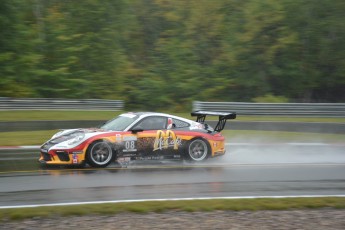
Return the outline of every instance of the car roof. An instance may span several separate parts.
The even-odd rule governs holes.
[[[128,113],[140,116],[158,115],[163,116],[174,116],[169,114],[164,113],[154,112],[128,112]]]
[[[127,112],[135,115],[136,115],[142,118],[149,116],[163,116],[179,119],[189,123],[194,122],[193,120],[177,116],[165,113],[155,112]]]

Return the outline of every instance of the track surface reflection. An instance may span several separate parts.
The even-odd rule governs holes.
[[[345,151],[343,146],[284,145],[268,146],[258,146],[254,145],[244,146],[237,146],[228,146],[228,154],[222,157],[210,159],[204,163],[196,164],[181,162],[134,162],[126,167],[120,167],[113,165],[105,169],[70,169],[66,168],[43,170],[8,172],[0,174],[0,206],[76,202],[122,200],[168,198],[216,197],[235,196],[264,196],[307,195],[345,195]]]

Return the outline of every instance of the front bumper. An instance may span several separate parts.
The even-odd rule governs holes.
[[[79,151],[61,150],[51,150],[47,152],[43,149],[41,149],[41,151],[39,161],[41,164],[50,165],[79,165],[84,164],[85,160],[85,155],[83,151]]]

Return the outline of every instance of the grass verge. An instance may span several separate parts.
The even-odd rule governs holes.
[[[19,220],[36,217],[47,218],[53,218],[57,216],[64,216],[98,215],[112,215],[124,212],[130,212],[143,214],[153,212],[181,211],[190,212],[205,211],[209,212],[219,210],[242,211],[246,210],[250,211],[267,210],[280,210],[303,209],[315,209],[324,208],[345,209],[345,198],[341,197],[325,197],[321,198],[268,198],[246,199],[220,199],[200,200],[166,201],[156,201],[136,202],[116,203],[94,204],[81,205],[63,206],[39,207],[31,208],[0,209],[0,220]]]
[[[0,132],[0,146],[12,146],[31,145],[40,145],[52,137],[52,135],[59,131],[57,130],[46,130],[42,131],[28,131],[8,132]]]
[[[289,142],[293,141],[300,142],[310,142],[343,143],[345,139],[345,134],[312,133],[294,132],[266,131],[240,130],[225,130],[221,133],[226,137],[226,142]],[[0,146],[9,146],[32,145],[40,145],[49,139],[52,135],[59,130],[49,130],[47,131],[30,131],[8,132],[0,132]]]
[[[300,142],[321,143],[344,143],[345,138],[345,134],[318,133],[295,132],[275,131],[250,130],[223,130],[222,133],[226,138],[226,142],[233,143],[239,142],[260,143],[264,143],[287,142]]]
[[[51,120],[108,120],[123,112],[115,111],[62,111],[57,111],[0,111],[0,121],[25,121],[46,120],[44,121]]]
[[[38,170],[40,169],[40,165],[38,161],[39,157],[39,152],[37,152],[36,157],[35,159],[17,160],[1,160],[0,163],[0,175],[5,172],[23,172],[27,171]]]
[[[0,121],[23,121],[46,120],[108,120],[125,111],[62,111],[58,110],[54,111],[48,111],[42,110],[44,111],[0,111]],[[302,122],[334,122],[345,123],[345,117],[333,117],[335,118],[327,117],[295,117],[273,116],[241,116],[236,117],[236,120],[243,121],[279,121]],[[191,117],[189,111],[184,113],[171,113],[172,114],[194,120],[195,119]],[[170,113],[171,112],[166,111],[162,112]],[[216,120],[216,117],[212,118]]]

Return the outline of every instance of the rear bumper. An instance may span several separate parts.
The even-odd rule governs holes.
[[[212,157],[215,157],[224,155],[226,151],[224,150],[225,151],[214,152],[214,153]]]

